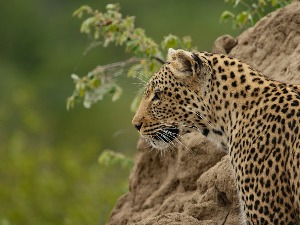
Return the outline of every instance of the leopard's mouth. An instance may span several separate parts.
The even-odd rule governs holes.
[[[157,132],[156,133],[153,137],[155,140],[162,141],[166,143],[169,143],[176,139],[179,133],[179,129],[175,127],[170,127],[168,128],[164,128]]]

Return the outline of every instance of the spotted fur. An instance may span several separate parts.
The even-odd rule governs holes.
[[[181,135],[196,129],[219,145],[224,151],[228,151],[236,180],[242,207],[248,224],[284,224],[289,225],[300,224],[300,124],[300,86],[286,84],[268,79],[250,66],[226,55],[203,52],[195,53],[170,49],[168,55],[168,61],[147,83],[144,95],[134,118],[133,123],[143,137],[149,141],[154,147],[163,149],[175,142],[180,142]]]

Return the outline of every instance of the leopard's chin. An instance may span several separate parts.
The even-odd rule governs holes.
[[[171,143],[169,143],[159,140],[154,139],[150,139],[148,140],[152,147],[156,149],[162,150],[169,149],[167,148],[171,147]]]

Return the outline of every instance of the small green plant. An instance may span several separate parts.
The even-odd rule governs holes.
[[[187,36],[182,38],[176,36],[171,34],[164,37],[160,45],[146,35],[144,30],[140,28],[136,28],[134,23],[136,19],[132,16],[128,16],[124,17],[120,12],[120,6],[117,4],[108,4],[106,7],[106,12],[102,12],[95,10],[88,6],[83,6],[76,10],[73,15],[81,18],[85,15],[89,16],[82,22],[80,31],[91,36],[94,42],[99,42],[104,47],[114,44],[118,46],[124,46],[126,52],[131,53],[134,57],[125,61],[103,66],[99,66],[84,76],[80,77],[74,73],[71,77],[75,83],[75,89],[72,96],[67,99],[67,109],[72,108],[77,100],[82,100],[84,107],[89,108],[93,104],[103,99],[105,95],[112,94],[112,101],[118,100],[122,93],[122,89],[117,83],[117,77],[125,74],[129,77],[135,77],[146,82],[150,77],[165,61],[164,56],[168,48],[183,48],[188,50],[192,50],[191,42],[191,38]],[[142,92],[140,91],[132,102],[131,109],[135,110]]]
[[[134,161],[132,158],[128,157],[121,153],[118,153],[112,150],[106,149],[108,150],[104,150],[100,156],[99,155],[98,161],[100,165],[108,166],[112,166],[119,165],[124,169],[131,169],[134,163]]]
[[[268,13],[277,9],[285,6],[291,2],[291,0],[224,0],[226,4],[227,3],[231,4],[235,8],[239,8],[238,13],[234,13],[230,11],[224,11],[221,15],[220,19],[223,23],[224,22],[228,20],[232,20],[233,27],[235,28],[244,29],[250,26],[252,26],[260,19]]]

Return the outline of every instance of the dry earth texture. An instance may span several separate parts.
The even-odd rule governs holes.
[[[240,210],[234,181],[230,165],[227,156],[217,150],[213,144],[209,142],[199,134],[188,134],[183,141],[185,146],[180,145],[162,155],[158,152],[152,151],[147,144],[140,140],[138,144],[138,150],[134,167],[130,175],[129,192],[118,199],[107,225],[217,225],[239,225]],[[273,79],[289,83],[300,84],[300,1],[294,1],[291,5],[270,14],[257,23],[256,26],[247,30],[235,39],[227,35],[217,38],[212,51],[227,53],[251,65]]]

